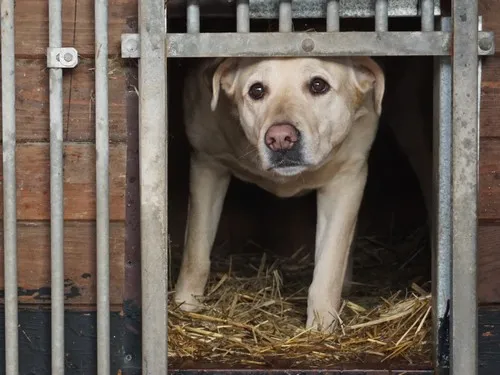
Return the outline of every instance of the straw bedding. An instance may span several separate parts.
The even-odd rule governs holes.
[[[205,309],[196,313],[183,313],[171,298],[169,306],[169,334],[168,345],[170,362],[197,361],[247,367],[275,366],[285,362],[287,367],[320,367],[341,362],[382,362],[393,361],[411,364],[429,362],[431,345],[431,297],[428,284],[407,283],[407,287],[394,291],[389,285],[353,284],[353,291],[344,301],[338,313],[339,318],[333,334],[322,334],[305,329],[307,293],[313,267],[312,254],[300,248],[292,256],[285,258],[263,253],[226,255],[213,259],[212,272],[203,302]],[[360,253],[372,257],[381,246],[378,241],[364,241]],[[392,273],[386,266],[383,270],[380,266],[374,268],[386,275]],[[416,245],[412,256],[420,252]],[[362,273],[371,277],[368,271]]]

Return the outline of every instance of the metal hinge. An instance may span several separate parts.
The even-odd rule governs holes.
[[[47,68],[73,68],[77,66],[78,62],[78,53],[76,49],[71,47],[61,48],[53,48],[49,47],[47,50]]]
[[[127,33],[121,35],[121,58],[140,58],[140,38],[139,34],[135,33]]]

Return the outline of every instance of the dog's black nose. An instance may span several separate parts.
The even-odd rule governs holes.
[[[290,151],[299,140],[300,134],[298,130],[295,126],[288,124],[275,124],[270,127],[267,131],[265,135],[265,142],[267,146],[271,151],[277,152]]]

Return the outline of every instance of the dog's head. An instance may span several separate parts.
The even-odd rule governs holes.
[[[229,58],[222,61],[214,72],[212,80],[212,110],[216,109],[221,89],[235,105],[238,116],[248,141],[256,147],[259,153],[262,169],[271,170],[280,175],[291,176],[321,165],[327,160],[335,147],[341,144],[359,118],[368,114],[380,116],[382,99],[384,92],[384,75],[379,66],[371,59],[366,57],[340,58]]]

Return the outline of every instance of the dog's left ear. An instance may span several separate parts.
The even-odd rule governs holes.
[[[212,95],[211,108],[213,112],[216,109],[220,93],[220,87],[231,97],[234,93],[236,84],[237,72],[237,68],[239,61],[237,58],[227,58],[222,61],[218,66],[215,71],[212,78]]]
[[[383,72],[379,65],[372,59],[368,57],[351,57],[353,77],[356,87],[361,93],[365,94],[372,90],[373,90],[373,99],[376,113],[380,116],[382,109],[382,104],[385,88],[385,77]]]

